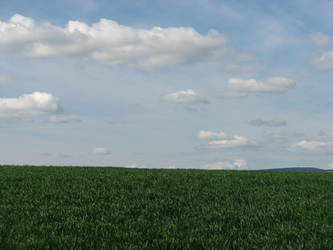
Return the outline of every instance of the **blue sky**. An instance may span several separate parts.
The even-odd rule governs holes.
[[[158,168],[253,169],[284,167],[310,167],[333,168],[333,98],[333,30],[332,1],[251,1],[247,2],[202,0],[184,1],[125,1],[83,0],[43,1],[1,0],[0,8],[0,164],[69,165],[116,166]]]

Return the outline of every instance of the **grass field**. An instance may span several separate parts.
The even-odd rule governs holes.
[[[25,167],[4,166],[0,168],[0,249],[89,249],[226,249],[333,249],[333,174],[325,173],[293,173],[233,171],[173,170],[159,170],[104,168],[52,167]]]

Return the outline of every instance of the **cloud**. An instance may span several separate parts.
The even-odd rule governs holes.
[[[236,135],[232,136],[228,136],[224,133],[221,131],[222,132],[217,132],[207,131],[201,130],[198,134],[197,138],[202,139],[209,139],[208,146],[210,148],[231,148],[249,146],[256,144],[245,137]]]
[[[316,45],[317,46],[326,46],[333,42],[333,38],[329,36],[319,32],[318,33],[311,35],[312,42],[313,41]]]
[[[0,50],[9,52],[18,53],[31,57],[57,57],[61,56],[72,57],[82,56],[89,57],[101,62],[112,65],[121,65],[134,66],[147,69],[155,67],[161,67],[179,64],[186,64],[198,62],[215,60],[219,59],[227,54],[229,50],[226,46],[228,38],[214,30],[209,30],[206,35],[202,35],[192,28],[188,27],[171,27],[167,28],[155,27],[148,29],[137,29],[127,26],[121,25],[114,21],[106,19],[100,19],[100,21],[91,25],[78,21],[69,21],[65,27],[55,26],[48,22],[40,22],[28,17],[16,14],[6,22],[0,22]]]
[[[302,140],[296,143],[291,146],[290,151],[297,152],[320,153],[333,153],[333,141],[331,140],[323,141],[322,139],[321,141],[317,140]]]
[[[21,117],[37,115],[48,114],[46,115],[53,114],[62,113],[63,111],[59,103],[59,99],[51,94],[47,93],[38,92],[34,92],[30,94],[25,94],[17,98],[0,98],[0,117]]]
[[[203,169],[216,170],[241,170],[248,169],[247,166],[247,162],[244,160],[236,160],[232,162],[229,161],[219,162],[208,164],[202,166]]]
[[[142,168],[140,169],[145,168],[147,168],[143,165],[139,166],[141,165],[132,164],[130,164],[123,167],[128,168]]]
[[[256,81],[258,80],[252,78],[250,79],[245,80],[237,78],[230,78],[228,81],[228,88],[233,89],[231,90],[238,91],[244,93],[283,93],[292,88],[296,85],[294,81],[287,78],[281,77],[271,77],[273,78],[268,78],[263,81]]]
[[[208,101],[204,98],[202,97],[191,89],[189,89],[187,90],[179,91],[174,93],[168,94],[165,97],[164,95],[164,100],[170,102],[177,103],[196,104],[208,104]]]
[[[215,148],[231,148],[236,147],[249,146],[254,144],[246,138],[241,136],[235,135],[230,138],[221,140],[217,140],[211,141],[208,143],[210,147]]]
[[[288,123],[284,120],[277,119],[269,120],[258,119],[254,120],[251,120],[249,123],[254,126],[259,126],[276,127],[286,126],[287,124]]]
[[[333,50],[331,50],[329,51],[323,52],[320,57],[314,58],[312,61],[312,65],[318,69],[323,70],[332,70],[333,68]]]
[[[239,169],[242,168],[246,168],[247,170],[247,162],[244,160],[235,160],[233,164]]]
[[[59,102],[59,98],[49,93],[41,92],[34,92],[30,94],[25,94],[16,98],[0,98],[0,118],[14,121],[19,120],[23,121],[34,122],[36,117],[38,118],[37,121],[47,122],[54,123],[62,123],[79,122],[81,121],[79,117],[71,114],[65,113]],[[39,119],[45,116],[45,119]]]
[[[92,153],[98,155],[106,155],[110,154],[110,152],[107,148],[101,147],[96,147],[92,149]]]
[[[249,65],[250,66],[245,66],[234,64],[229,64],[225,66],[224,69],[229,72],[242,73],[248,73],[257,71],[257,68],[254,67]]]
[[[222,132],[215,132],[203,130],[199,131],[197,138],[198,137],[200,139],[211,139],[224,138],[226,137],[225,133],[221,131]]]

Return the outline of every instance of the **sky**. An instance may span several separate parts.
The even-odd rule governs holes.
[[[131,168],[185,168],[249,170],[288,167],[304,167],[333,168],[333,14],[333,2],[329,0],[264,1],[172,0],[57,0],[53,1],[33,0],[0,0],[0,164],[88,166],[119,166]]]

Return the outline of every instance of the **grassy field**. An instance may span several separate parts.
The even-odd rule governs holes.
[[[0,249],[89,249],[227,249],[333,249],[333,174],[323,173],[296,173],[184,170],[153,170],[137,169],[58,167],[24,167],[2,166],[0,170]]]

